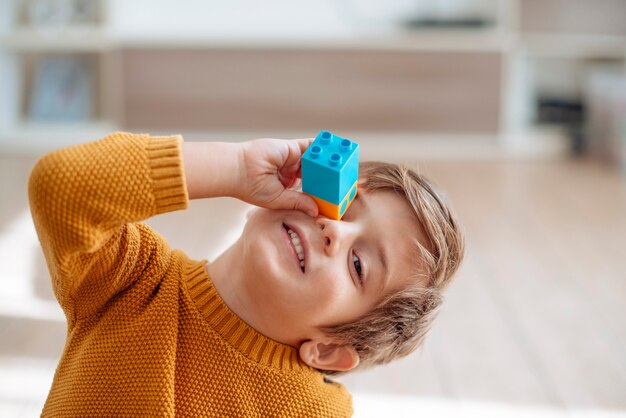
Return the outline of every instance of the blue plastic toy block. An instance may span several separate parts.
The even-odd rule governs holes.
[[[302,157],[302,190],[313,198],[318,205],[321,214],[332,219],[340,219],[349,207],[357,193],[359,145],[351,140],[340,137],[328,131],[321,131]]]

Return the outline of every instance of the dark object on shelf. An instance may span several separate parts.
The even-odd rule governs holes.
[[[431,18],[416,18],[407,20],[403,22],[404,26],[410,29],[427,29],[432,28],[436,29],[463,28],[482,28],[494,25],[491,21],[482,17],[466,17],[462,18],[449,19]]]
[[[585,152],[585,145],[583,131],[583,125],[585,114],[585,109],[581,100],[575,99],[566,99],[555,97],[539,97],[537,105],[537,123],[542,124],[554,124],[563,125],[566,129],[570,138],[571,151],[575,154],[581,154]]]

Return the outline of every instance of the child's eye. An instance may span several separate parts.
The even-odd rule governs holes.
[[[363,276],[361,262],[359,257],[354,253],[353,252],[352,258],[352,262],[355,270],[358,276],[359,282],[363,283]]]

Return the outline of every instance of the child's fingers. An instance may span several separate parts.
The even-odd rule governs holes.
[[[279,170],[279,176],[284,187],[288,188],[293,186],[296,179],[301,178],[301,162],[302,156],[310,144],[315,139],[311,138],[306,139],[302,139],[288,140],[287,144],[289,152],[288,153],[285,160]]]
[[[297,143],[300,150],[300,154],[302,155],[310,145],[311,145],[315,138],[305,138],[301,139],[295,139],[294,141]]]
[[[314,140],[314,138],[306,138],[302,139],[298,139],[288,140],[287,144],[289,148],[288,163],[292,164],[296,163],[299,165],[301,159],[306,150],[311,144]]]
[[[318,217],[318,207],[314,200],[309,196],[300,192],[292,190],[285,190],[280,197],[274,202],[278,206],[277,209],[287,209],[298,210],[306,213],[312,217]]]

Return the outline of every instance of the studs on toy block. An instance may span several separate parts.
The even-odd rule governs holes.
[[[334,219],[340,219],[349,207],[357,193],[359,145],[351,140],[339,137],[328,131],[321,131],[302,157],[302,189],[316,201],[322,215]]]

